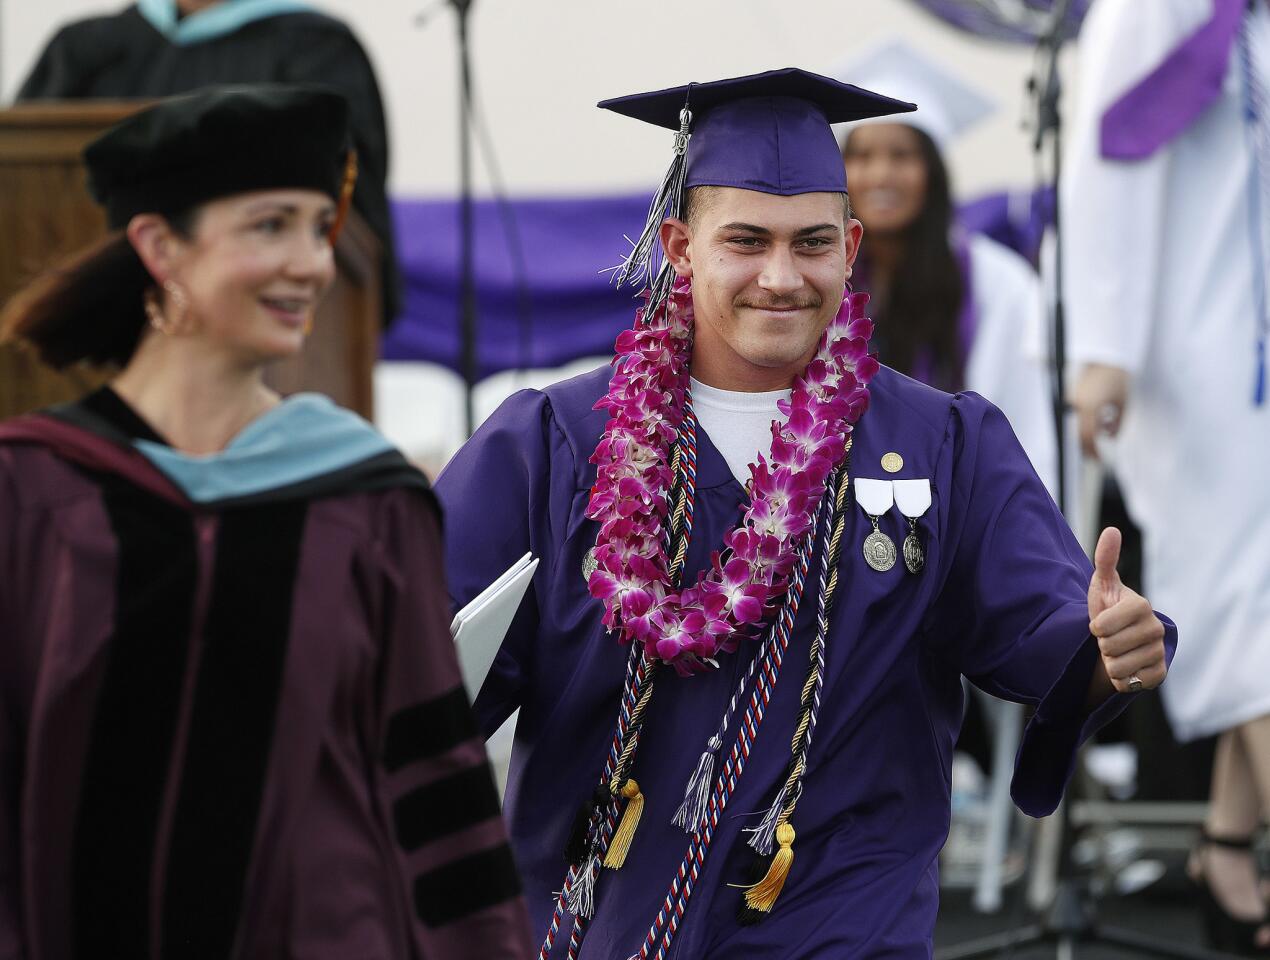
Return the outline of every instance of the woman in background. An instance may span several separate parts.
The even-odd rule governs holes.
[[[265,366],[300,351],[334,271],[332,244],[353,189],[346,101],[317,87],[235,87],[170,100],[121,122],[85,150],[91,187],[115,232],[15,297],[0,317],[0,329],[58,367],[82,361],[119,368],[109,384],[78,402],[0,425],[0,959],[41,960],[83,957],[280,958],[522,958],[529,948],[525,913],[483,747],[469,712],[449,631],[437,509],[424,478],[366,422],[315,394],[282,399],[263,384]]]
[[[974,390],[1002,408],[1050,493],[1056,490],[1056,447],[1046,371],[1040,353],[1043,304],[1038,277],[1025,259],[985,236],[966,234],[956,226],[949,177],[942,153],[951,139],[989,113],[989,103],[952,75],[900,42],[893,42],[837,73],[866,88],[894,90],[897,97],[918,103],[918,111],[849,125],[842,141],[854,214],[866,228],[855,272],[856,286],[871,293],[879,358],[896,369],[945,391]]]
[[[856,287],[869,292],[876,330],[872,341],[883,363],[946,392],[974,390],[1003,410],[1039,476],[1056,495],[1057,449],[1045,366],[1040,357],[1043,304],[1039,279],[1030,265],[1013,251],[984,236],[969,234],[956,225],[950,180],[942,153],[951,140],[992,111],[989,102],[953,75],[898,40],[884,46],[838,72],[839,76],[870,89],[882,89],[917,104],[917,111],[849,125],[840,139],[854,214],[866,227],[854,273]],[[985,773],[1009,774],[994,767],[991,735],[1008,738],[1020,720],[1017,706],[967,692],[965,720],[953,766],[954,819],[940,863],[945,883],[970,883],[987,853],[982,840],[988,795]],[[994,815],[1009,816],[1002,807]]]

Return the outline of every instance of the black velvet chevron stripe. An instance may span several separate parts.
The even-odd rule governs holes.
[[[144,494],[115,477],[97,477],[118,548],[114,622],[84,765],[72,853],[73,937],[76,958],[151,956],[148,910],[158,822],[180,703],[197,578],[195,535],[190,516],[179,508]]]
[[[221,516],[211,606],[206,626],[169,853],[162,924],[163,957],[184,960],[222,960],[232,954],[243,904],[243,897],[271,748],[291,625],[291,616],[307,506],[302,500],[226,511]]]
[[[425,844],[457,832],[499,815],[501,807],[492,774],[487,764],[482,764],[411,791],[397,800],[393,807],[394,824],[398,843],[405,851],[412,851]]]
[[[416,878],[414,888],[415,913],[428,927],[439,927],[486,908],[506,901],[520,894],[521,885],[510,847],[504,844],[447,864]]]
[[[410,763],[433,757],[479,735],[478,729],[463,687],[459,686],[447,693],[428,701],[400,710],[390,718],[384,746],[383,764],[390,773]]]

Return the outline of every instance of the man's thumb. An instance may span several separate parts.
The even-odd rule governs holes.
[[[1121,532],[1116,527],[1108,527],[1103,530],[1096,545],[1094,555],[1094,573],[1090,585],[1089,598],[1091,619],[1117,601],[1121,583],[1116,568],[1119,558],[1122,542]]]
[[[1107,527],[1102,531],[1095,548],[1094,557],[1095,575],[1099,580],[1114,582],[1118,580],[1116,569],[1119,559],[1122,543],[1122,534],[1116,527]]]

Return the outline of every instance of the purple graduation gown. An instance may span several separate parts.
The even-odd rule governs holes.
[[[924,573],[912,575],[901,562],[884,574],[867,567],[860,550],[871,523],[854,503],[848,519],[826,659],[823,705],[797,810],[793,868],[772,914],[757,926],[738,926],[735,913],[754,858],[740,829],[756,824],[784,779],[817,607],[810,585],[757,743],[713,841],[671,952],[679,958],[928,958],[938,905],[937,857],[950,824],[950,758],[962,715],[962,673],[992,694],[1036,706],[1018,755],[1012,796],[1025,813],[1043,816],[1057,806],[1081,741],[1123,708],[1129,697],[1116,694],[1089,716],[1083,708],[1098,653],[1087,627],[1089,563],[998,410],[975,394],[946,395],[883,367],[871,384],[871,407],[855,428],[850,477],[930,479],[934,504],[919,523],[928,558]],[[527,549],[542,559],[538,574],[476,700],[477,713],[488,735],[519,706],[505,810],[538,936],[544,933],[566,870],[562,853],[574,813],[598,781],[616,718],[628,650],[603,633],[600,603],[590,597],[580,569],[598,528],[583,515],[596,471],[588,462],[608,416],[591,408],[607,389],[606,367],[539,391],[523,391],[508,399],[455,457],[436,484],[446,515],[447,562],[454,602],[464,604]],[[690,842],[671,822],[690,776],[754,651],[749,642],[715,671],[687,678],[661,671],[632,772],[647,802],[629,857],[621,871],[603,870],[596,886],[596,910],[580,954],[586,960],[625,958],[638,951]],[[737,521],[745,494],[708,438],[700,432],[695,522],[685,570],[695,576]],[[880,526],[898,545],[907,527],[894,509]],[[888,451],[900,452],[905,464],[899,474],[885,474],[879,462]],[[552,956],[564,957],[569,916]],[[1170,657],[1177,634],[1166,621]]]
[[[69,960],[74,957],[358,960],[522,959],[530,934],[488,764],[463,690],[447,618],[438,515],[424,480],[394,451],[287,490],[266,491],[226,505],[194,504],[128,442],[126,422],[103,433],[43,414],[0,425],[0,960]]]

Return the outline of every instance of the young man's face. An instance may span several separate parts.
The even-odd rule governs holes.
[[[781,196],[718,186],[698,196],[691,223],[668,219],[662,228],[662,243],[678,276],[691,278],[696,327],[693,352],[693,376],[720,389],[755,391],[786,389],[811,359],[822,333],[840,307],[863,229],[857,220],[846,220],[842,194],[821,193]]]

